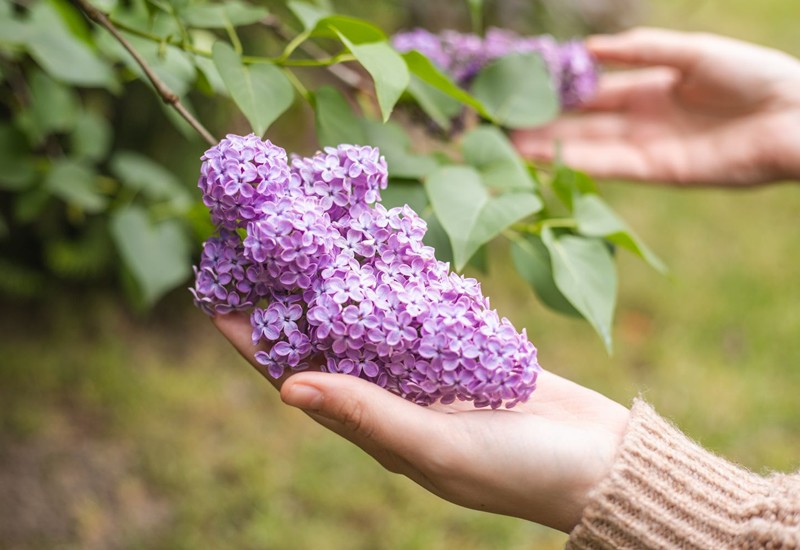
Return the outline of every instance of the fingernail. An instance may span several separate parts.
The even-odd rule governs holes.
[[[316,411],[320,409],[324,397],[321,391],[314,387],[298,383],[293,385],[284,393],[283,398],[284,402],[291,406],[297,407],[305,410]]]

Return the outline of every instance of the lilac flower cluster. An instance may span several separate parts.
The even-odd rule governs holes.
[[[347,145],[326,149],[310,158],[294,158],[289,162],[283,149],[252,136],[230,136],[204,154],[199,184],[220,233],[205,244],[192,291],[197,305],[208,314],[251,310],[252,340],[262,348],[254,357],[275,378],[314,366],[323,370],[360,376],[421,405],[465,399],[478,407],[510,407],[530,397],[539,371],[536,348],[508,322],[491,309],[476,280],[449,272],[449,265],[435,259],[434,250],[423,243],[427,224],[408,206],[388,210],[380,204],[380,190],[387,186],[387,165],[376,148]]]
[[[572,41],[559,44],[552,36],[546,35],[531,37],[524,37],[505,29],[489,28],[484,37],[448,30],[437,35],[420,28],[395,34],[392,38],[393,47],[400,52],[416,50],[423,54],[462,86],[467,86],[480,70],[494,60],[515,53],[535,52],[541,55],[549,71],[554,89],[558,91],[562,106],[566,109],[576,108],[593,96],[597,83],[597,68],[591,56],[580,41]]]

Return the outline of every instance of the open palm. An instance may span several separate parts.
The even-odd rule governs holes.
[[[565,117],[542,129],[519,132],[515,135],[516,145],[523,154],[536,159],[553,160],[559,144],[565,163],[599,177],[687,184],[727,185],[748,185],[777,180],[788,175],[787,164],[795,162],[800,134],[800,62],[781,52],[717,36],[652,29],[640,29],[613,36],[597,36],[586,43],[600,61],[640,68],[603,75],[596,98],[580,113]]]
[[[524,518],[568,532],[578,522],[589,491],[608,472],[628,419],[627,409],[597,393],[548,372],[540,374],[536,391],[530,400],[510,410],[477,410],[467,403],[422,407],[409,402],[373,384],[349,375],[308,372],[273,380],[253,358],[258,348],[251,343],[249,319],[241,313],[215,317],[215,325],[251,364],[278,388],[284,401],[305,410],[316,421],[359,446],[390,471],[405,475],[436,495],[466,507]]]

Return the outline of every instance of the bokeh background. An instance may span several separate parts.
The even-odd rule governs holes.
[[[174,291],[147,313],[132,307],[115,285],[102,278],[90,284],[51,280],[32,297],[7,292],[0,297],[0,548],[106,548],[435,549],[560,548],[567,536],[526,522],[462,509],[436,499],[404,478],[387,473],[363,453],[281,404],[278,395],[228,346],[182,290]],[[743,191],[702,190],[690,191],[610,181],[602,186],[607,199],[671,267],[672,278],[663,278],[629,255],[619,253],[620,295],[614,334],[617,350],[610,358],[588,325],[544,310],[509,264],[502,242],[490,250],[490,274],[478,275],[495,306],[532,337],[547,368],[626,403],[639,393],[704,445],[759,472],[798,469],[800,459],[800,185],[790,184]],[[528,32],[550,31],[563,36],[588,30],[613,30],[639,23],[720,33],[780,48],[800,57],[797,0],[689,0],[532,2],[496,0],[490,4],[490,20]],[[161,123],[156,101],[143,88],[129,97],[130,109],[115,116],[122,144],[161,160],[193,188],[201,150]],[[469,27],[461,3],[353,1],[336,4],[389,30],[422,23],[432,28]],[[271,137],[291,150],[309,146],[298,126],[308,114],[298,109],[276,125]],[[224,121],[226,112],[205,113]],[[242,123],[231,117],[230,130]]]

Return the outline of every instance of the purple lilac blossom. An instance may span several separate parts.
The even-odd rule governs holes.
[[[220,229],[219,235],[211,237],[204,243],[199,266],[194,266],[195,284],[190,290],[193,295],[195,304],[202,310],[210,315],[250,309],[259,298],[260,286],[258,282],[260,270],[244,257],[242,241],[236,233],[225,229]]]
[[[209,208],[213,223],[219,227],[233,230],[246,226],[247,222],[256,217],[262,204],[271,197],[283,195],[289,183],[290,174],[285,150],[267,141],[263,141],[253,134],[244,137],[230,134],[218,144],[207,151],[201,159],[203,161],[198,186],[203,193],[204,204]]]
[[[536,348],[504,318],[491,309],[476,280],[449,272],[449,265],[436,260],[433,249],[422,242],[428,226],[408,205],[388,210],[378,202],[388,179],[386,162],[375,147],[342,145],[322,151],[310,158],[294,157],[288,170],[275,160],[269,169],[241,179],[254,190],[245,208],[211,211],[220,233],[205,244],[193,291],[197,305],[208,314],[251,309],[252,342],[262,348],[254,357],[273,378],[308,368],[312,362],[322,370],[359,376],[421,405],[469,400],[477,407],[510,407],[528,399],[535,387],[539,368]],[[235,174],[249,174],[259,153],[276,152],[277,148],[268,142],[257,144],[255,136],[231,136],[204,154],[200,186],[206,196],[225,188]],[[245,224],[247,236],[243,239],[228,227]]]
[[[510,54],[535,52],[541,55],[550,75],[553,87],[559,94],[562,107],[569,110],[578,107],[593,96],[597,83],[597,66],[581,41],[571,41],[560,44],[550,35],[525,37],[507,29],[489,28],[484,38],[471,34],[447,30],[437,35],[420,28],[398,33],[391,38],[394,48],[401,52],[416,50],[425,55],[439,68],[460,85],[466,87],[482,68],[491,62]]]
[[[584,45],[578,41],[573,41],[562,44],[560,52],[561,62],[560,95],[562,103],[567,109],[578,107],[590,99],[595,93],[597,86],[597,73],[594,61]]]

